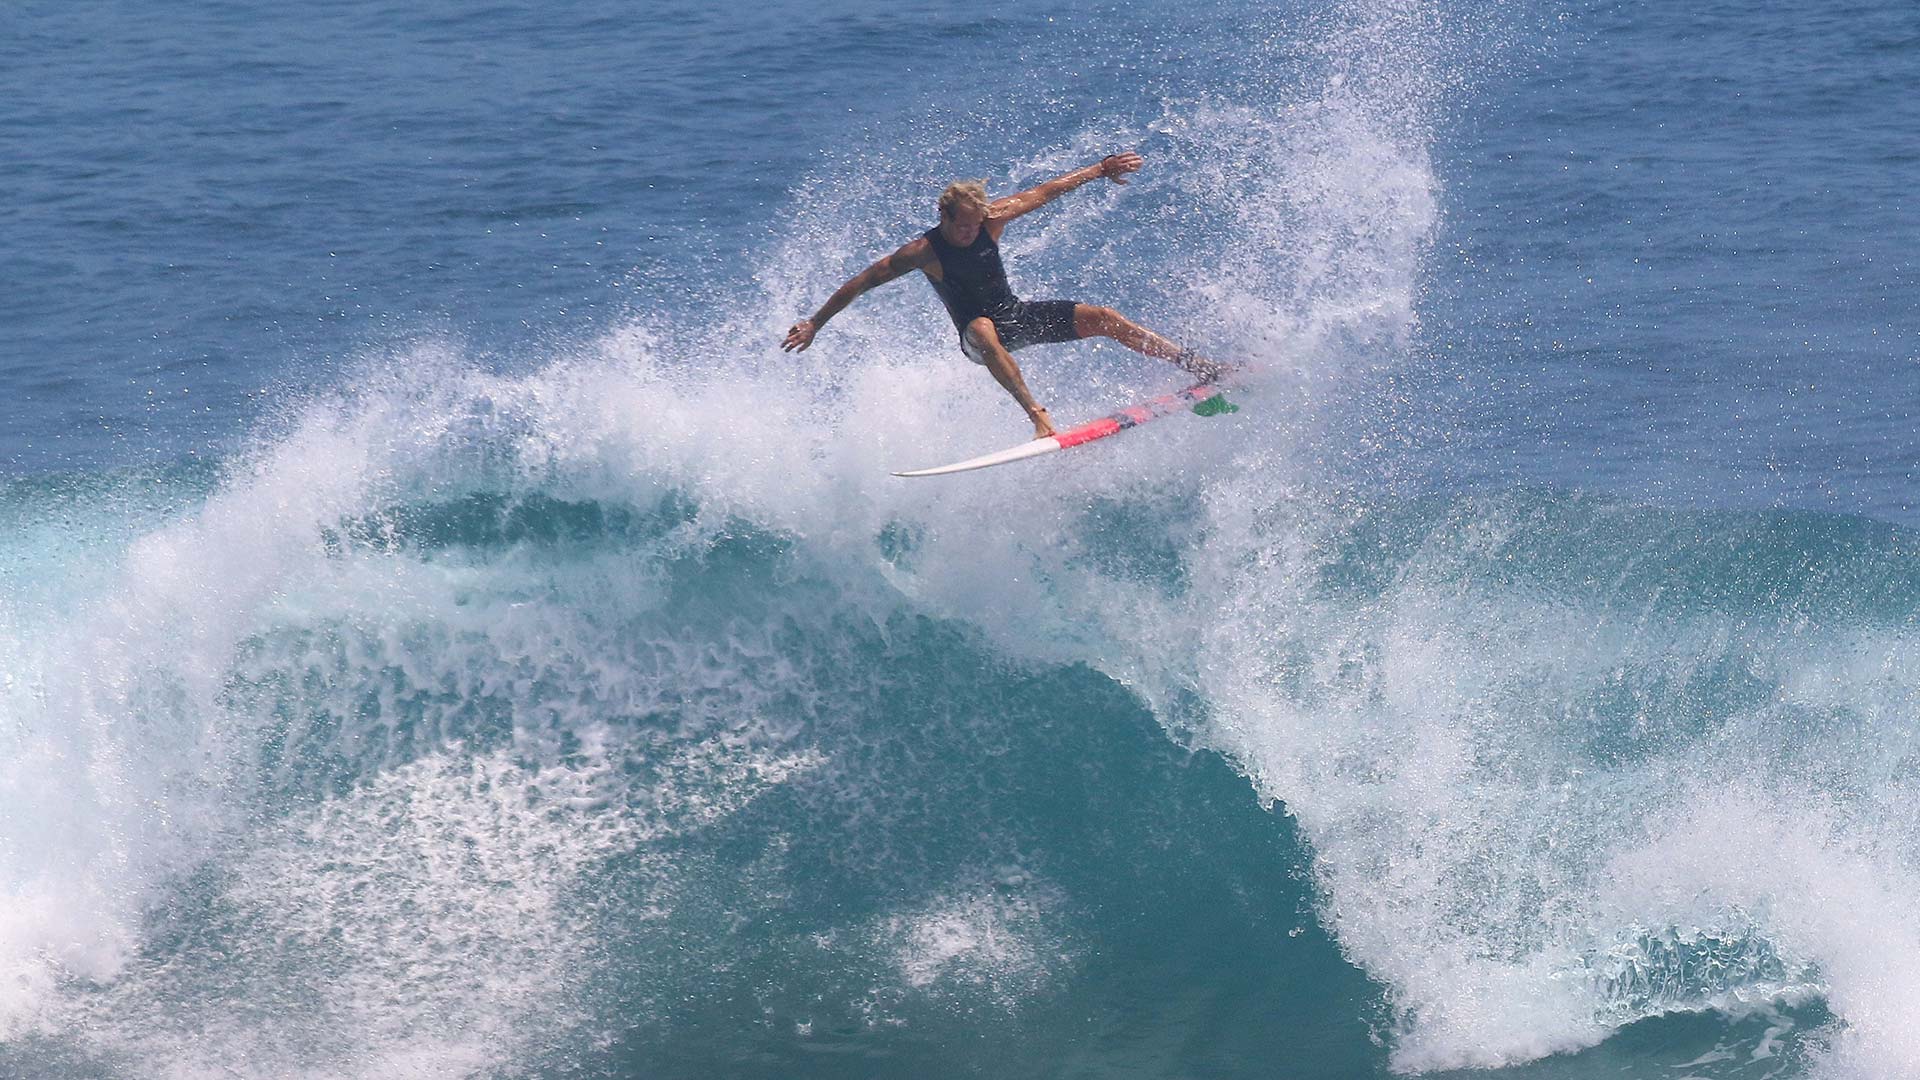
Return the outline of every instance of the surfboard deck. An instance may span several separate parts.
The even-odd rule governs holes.
[[[1003,465],[1094,442],[1175,412],[1193,408],[1222,396],[1223,389],[1218,382],[1203,382],[1147,401],[1045,438],[1032,440],[1009,448],[947,465],[923,469],[893,472],[896,477],[915,477],[946,475]]]

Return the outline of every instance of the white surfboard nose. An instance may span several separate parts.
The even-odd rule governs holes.
[[[1020,445],[948,465],[909,471],[895,471],[892,475],[904,477],[916,477],[940,475],[962,472],[1004,464],[1037,456],[1062,449],[1062,445],[1056,436],[1027,441]]]

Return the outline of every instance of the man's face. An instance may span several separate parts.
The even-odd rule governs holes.
[[[967,246],[975,241],[987,218],[986,211],[964,206],[957,206],[942,212],[942,231],[946,239],[957,246]]]

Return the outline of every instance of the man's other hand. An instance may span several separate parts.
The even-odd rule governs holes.
[[[782,345],[783,351],[803,351],[811,345],[817,332],[817,328],[812,320],[802,320],[791,327]]]
[[[1128,151],[1104,157],[1100,163],[1101,174],[1116,184],[1126,184],[1125,175],[1139,170],[1143,164],[1142,156],[1134,152]]]

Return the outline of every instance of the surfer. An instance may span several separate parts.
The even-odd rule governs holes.
[[[959,330],[961,349],[968,358],[986,367],[1029,415],[1038,440],[1056,433],[1047,411],[1032,396],[1011,353],[1027,346],[1095,337],[1108,337],[1144,355],[1169,360],[1204,381],[1217,379],[1222,367],[1129,320],[1111,308],[1068,301],[1022,301],[1009,288],[997,243],[1008,223],[1095,179],[1104,178],[1121,185],[1144,164],[1141,156],[1129,150],[1015,194],[989,202],[983,180],[950,183],[938,200],[940,223],[844,283],[813,316],[790,327],[782,346],[787,351],[805,350],[828,321],[864,292],[918,269],[926,275]]]

